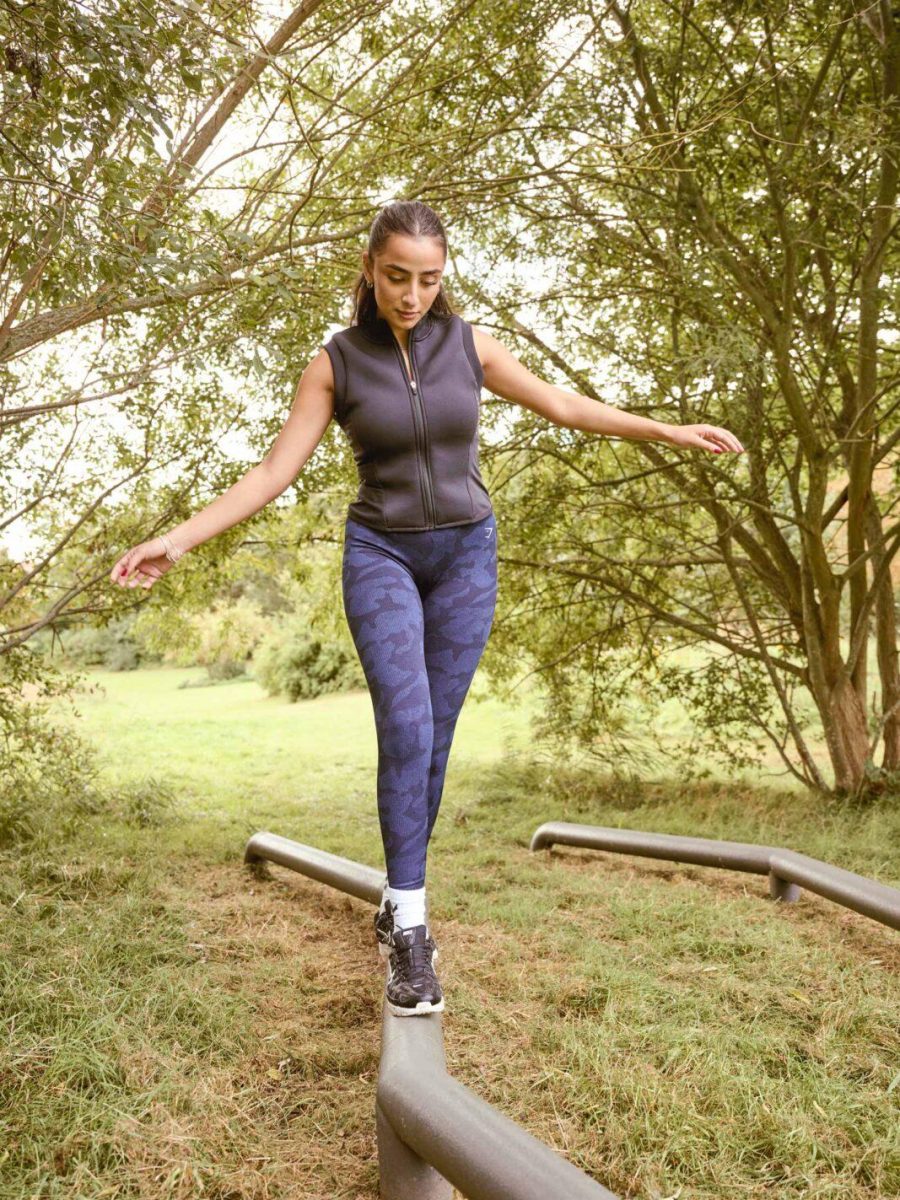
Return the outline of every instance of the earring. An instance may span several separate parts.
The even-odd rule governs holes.
[[[374,284],[374,281],[371,281],[367,279],[366,284],[367,288],[373,288]]]

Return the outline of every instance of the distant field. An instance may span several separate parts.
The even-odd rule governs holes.
[[[179,689],[202,670],[92,674],[97,691],[79,700],[80,724],[100,748],[105,778],[145,805],[153,825],[130,819],[95,821],[73,844],[29,846],[4,861],[3,1010],[8,1032],[0,1065],[0,1197],[306,1197],[351,1200],[378,1196],[373,1114],[383,977],[367,906],[277,866],[257,876],[240,862],[248,835],[263,828],[378,866],[383,864],[374,793],[376,745],[367,692],[291,704],[267,697],[253,682]],[[812,800],[794,786],[776,792],[745,782],[618,784],[533,754],[527,711],[470,697],[460,717],[440,816],[429,852],[429,902],[447,1000],[444,1024],[449,1069],[483,1096],[623,1197],[734,1200],[780,1197],[874,1200],[900,1194],[900,943],[895,933],[813,895],[776,908],[762,878],[569,848],[531,854],[527,841],[539,822],[552,818],[783,844],[900,886],[900,809],[896,800],[859,813]],[[174,799],[153,816],[153,782]]]
[[[368,778],[376,761],[376,741],[370,701],[367,692],[322,697],[298,706],[270,696],[249,677],[211,686],[183,687],[191,683],[205,684],[206,672],[199,668],[161,669],[130,672],[92,671],[89,677],[98,693],[84,696],[79,710],[105,753],[107,740],[114,747],[108,753],[112,773],[123,776],[122,748],[152,755],[159,766],[166,754],[175,754],[181,778],[210,779],[206,766],[210,756],[197,753],[194,738],[200,721],[204,733],[235,767],[224,784],[245,779],[243,770],[263,774],[268,781],[285,780],[292,790],[296,776],[280,768],[308,755],[314,770],[321,770],[321,735],[331,738],[336,726],[346,731],[341,757]],[[485,698],[481,680],[477,675],[459,719],[451,759],[495,760],[505,752],[528,752],[532,746],[528,720],[540,701],[529,681],[516,689],[516,702],[508,704]],[[634,699],[635,729],[654,726],[664,748],[685,742],[691,734],[691,721],[676,698],[650,709]],[[760,771],[781,790],[804,792],[802,785],[786,774],[777,752],[767,749]],[[824,772],[831,778],[811,702],[807,698],[802,711],[812,719],[811,745]],[[682,650],[674,656],[681,664],[699,665],[705,657],[700,651]],[[712,758],[706,764],[713,780],[730,777]],[[738,773],[738,780],[759,783],[759,771]]]
[[[353,815],[356,853],[374,862],[382,853],[375,804],[376,739],[371,702],[365,691],[293,703],[269,696],[251,680],[199,687],[178,687],[185,682],[205,680],[204,670],[161,669],[136,672],[93,672],[90,679],[98,691],[79,700],[80,724],[97,743],[110,778],[122,782],[148,774],[163,777],[182,791],[188,806],[194,803],[218,825],[239,822],[252,831],[267,823],[302,819],[317,837],[347,836],[341,818]],[[445,815],[454,807],[455,762],[492,764],[501,760],[505,747],[514,753],[528,747],[528,711],[477,700],[473,688],[460,715],[447,778]]]

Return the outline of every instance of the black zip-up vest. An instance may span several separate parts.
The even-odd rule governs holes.
[[[456,314],[444,319],[428,312],[409,331],[408,353],[414,379],[410,379],[399,343],[387,321],[379,316],[373,324],[352,326],[334,334],[326,344],[334,375],[334,417],[351,441],[359,478],[358,498],[348,506],[348,515],[359,522],[382,530],[420,531],[475,522],[492,513],[491,499],[481,477],[478,462],[478,428],[483,371],[475,348],[471,325]]]

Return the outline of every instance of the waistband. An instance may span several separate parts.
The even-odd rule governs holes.
[[[349,515],[344,519],[345,531],[351,531],[351,526],[367,534],[376,534],[384,537],[404,539],[411,538],[420,538],[426,535],[433,535],[460,533],[477,528],[495,520],[495,514],[492,508],[487,514],[475,520],[423,530],[399,530],[383,529],[369,525]]]

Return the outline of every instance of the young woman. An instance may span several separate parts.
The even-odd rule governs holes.
[[[567,428],[720,453],[744,449],[727,429],[705,424],[675,426],[636,416],[545,382],[531,373],[496,339],[452,312],[442,286],[448,243],[439,217],[424,203],[399,201],[384,207],[372,225],[355,292],[353,324],[333,336],[304,369],[289,416],[266,458],[214,502],[168,533],[132,548],[115,564],[110,579],[124,587],[151,586],[183,553],[257,512],[290,486],[335,418],[352,444],[359,477],[358,497],[349,507],[344,529],[342,584],[344,609],[370,690],[378,740],[377,803],[387,871],[382,902],[374,920],[379,949],[389,965],[385,996],[391,1011],[400,1016],[443,1011],[444,998],[434,967],[438,952],[427,921],[425,894],[426,851],[438,812],[455,724],[489,635],[497,596],[497,537],[492,504],[478,467],[478,421],[482,386]]]

